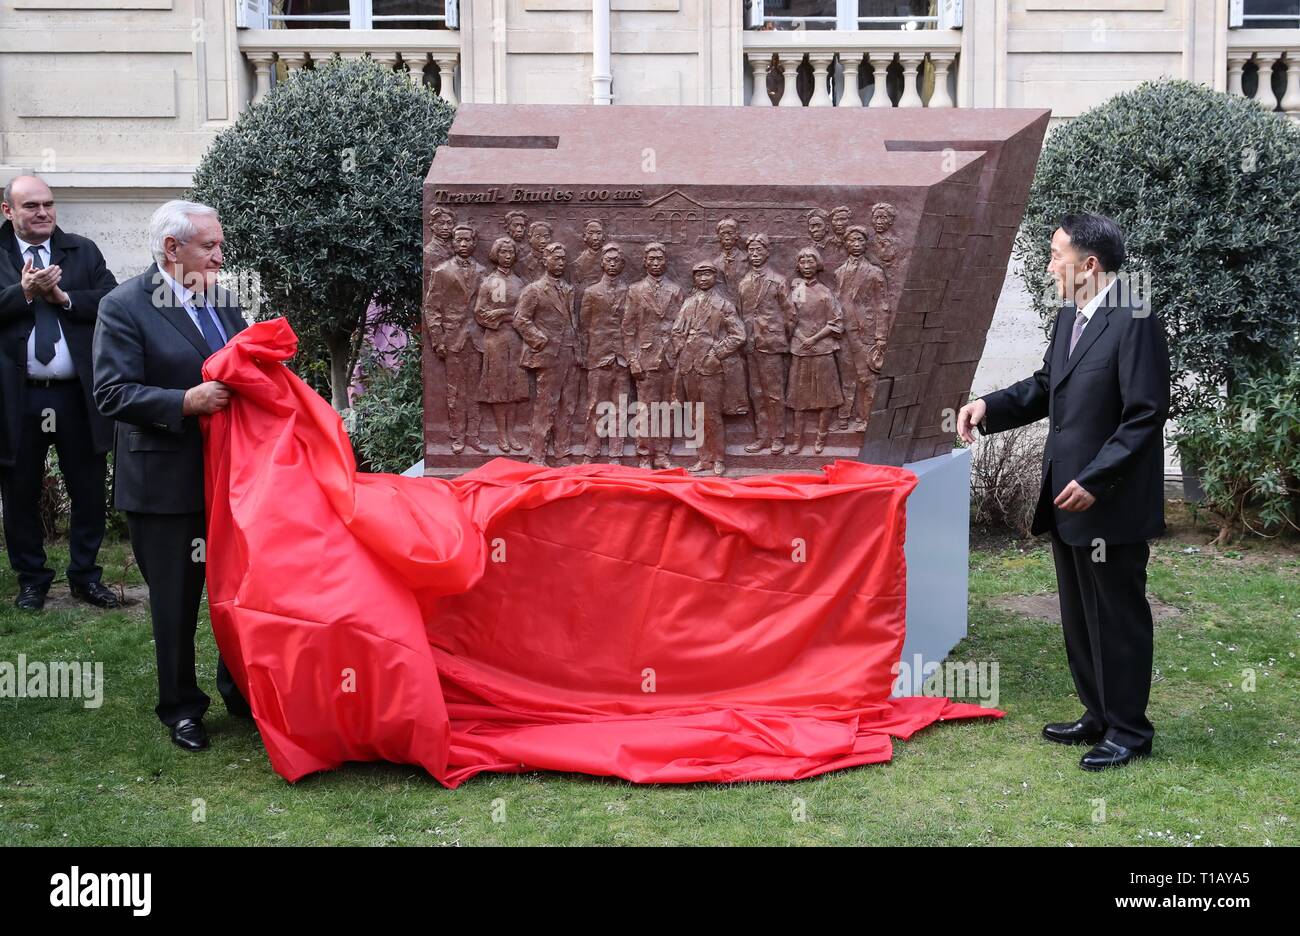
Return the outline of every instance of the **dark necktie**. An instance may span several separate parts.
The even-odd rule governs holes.
[[[193,299],[195,310],[203,336],[213,354],[224,346],[225,340],[217,326],[215,319],[215,312],[205,303],[201,294],[195,292]]]
[[[1067,361],[1071,357],[1088,321],[1082,310],[1078,310],[1072,331],[1069,347],[1067,355]]]
[[[45,301],[39,301],[34,304],[35,324],[35,356],[37,361],[44,365],[49,363],[55,355],[55,347],[61,331],[56,310]],[[30,246],[27,251],[31,258],[33,269],[43,269],[45,265],[41,257],[41,252],[39,246]]]

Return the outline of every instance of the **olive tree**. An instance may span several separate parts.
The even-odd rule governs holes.
[[[1050,238],[1063,212],[1096,212],[1114,217],[1126,234],[1128,280],[1149,302],[1168,335],[1174,380],[1172,407],[1174,416],[1200,408],[1224,386],[1234,387],[1253,375],[1286,369],[1300,335],[1300,127],[1281,114],[1270,113],[1251,100],[1184,81],[1147,82],[1057,127],[1048,135],[1040,158],[1015,253],[1037,310],[1049,321],[1057,310],[1046,272]]]
[[[377,306],[383,320],[409,328],[418,325],[422,271],[421,184],[437,146],[445,143],[454,110],[428,88],[412,84],[405,75],[370,60],[334,60],[308,70],[299,70],[273,88],[212,142],[195,173],[191,197],[217,208],[224,230],[226,267],[256,272],[266,313],[286,316],[302,341],[296,366],[308,374],[326,371],[333,405],[345,409],[349,381],[359,354],[368,310]]]

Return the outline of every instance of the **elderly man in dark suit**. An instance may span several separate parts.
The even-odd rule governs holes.
[[[1123,235],[1113,220],[1099,215],[1064,215],[1052,238],[1049,267],[1064,301],[1041,369],[1025,380],[966,405],[958,414],[958,433],[973,442],[972,426],[991,434],[1047,418],[1049,423],[1042,485],[1032,532],[1051,532],[1068,662],[1084,714],[1074,722],[1046,724],[1043,737],[1057,743],[1094,745],[1079,764],[1088,771],[1120,766],[1151,752],[1154,729],[1147,716],[1153,658],[1153,620],[1145,593],[1148,540],[1163,532],[1163,427],[1168,415],[1170,372],[1165,335],[1149,309],[1129,305],[1116,275],[1125,257]]]
[[[94,242],[57,228],[54,195],[40,178],[20,175],[4,187],[2,209],[6,220],[0,228],[0,491],[3,495],[4,527],[8,557],[20,583],[15,605],[26,610],[41,610],[55,574],[47,566],[39,506],[49,445],[54,444],[71,503],[68,579],[72,596],[104,609],[120,605],[116,595],[102,584],[97,556],[105,531],[104,486],[112,423],[100,415],[92,400],[91,343],[100,300],[117,284]]]
[[[132,547],[149,589],[159,682],[158,717],[171,728],[172,741],[188,751],[206,748],[209,742],[202,721],[210,699],[196,684],[194,639],[204,583],[206,542],[203,441],[198,418],[226,408],[231,392],[218,381],[204,381],[200,372],[205,359],[246,326],[233,296],[215,284],[222,264],[223,231],[213,208],[191,202],[173,201],[158,208],[149,225],[149,244],[156,263],[144,273],[120,285],[103,299],[94,338],[94,396],[102,414],[116,419],[114,506],[126,512]],[[216,682],[230,712],[247,716],[248,708],[220,659]]]

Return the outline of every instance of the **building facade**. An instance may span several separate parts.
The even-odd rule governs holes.
[[[62,226],[96,239],[119,279],[147,265],[144,226],[155,205],[184,191],[209,141],[277,81],[332,56],[369,56],[435,88],[446,100],[475,102],[880,107],[1048,107],[1062,121],[1150,78],[1184,78],[1259,101],[1300,120],[1300,0],[0,0],[0,183],[22,172],[39,172],[56,189]],[[1041,343],[1010,340],[1031,333],[1037,323],[1014,277],[1009,277],[975,390],[998,386],[1036,363]]]

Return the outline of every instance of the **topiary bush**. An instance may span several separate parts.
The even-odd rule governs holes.
[[[1097,212],[1114,217],[1126,234],[1129,257],[1124,267],[1146,294],[1168,335],[1173,374],[1172,413],[1176,418],[1212,401],[1221,386],[1232,387],[1251,375],[1284,369],[1300,335],[1300,127],[1246,98],[1224,94],[1187,81],[1148,82],[1056,127],[1047,137],[1038,165],[1014,256],[1023,263],[1022,275],[1039,313],[1049,322],[1059,307],[1046,272],[1050,238],[1063,212]]]
[[[384,308],[384,320],[408,329],[418,324],[422,273],[422,182],[437,146],[445,144],[454,109],[427,87],[413,85],[405,75],[367,59],[352,61],[335,59],[310,70],[299,70],[273,88],[213,141],[196,171],[190,197],[217,208],[224,229],[226,266],[256,273],[267,314],[286,316],[301,339],[296,368],[309,379],[327,375],[333,404],[340,412],[347,407],[347,386],[360,352],[362,329],[371,302]]]

